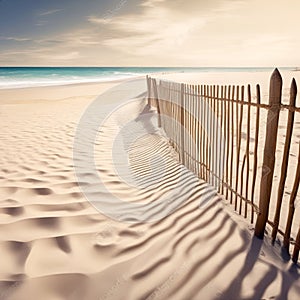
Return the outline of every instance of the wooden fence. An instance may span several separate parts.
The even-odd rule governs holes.
[[[282,98],[282,77],[276,68],[271,77],[268,103],[262,103],[260,85],[256,86],[255,92],[252,96],[251,86],[217,86],[181,84],[147,77],[148,93],[148,103],[157,109],[159,126],[163,128],[171,143],[178,153],[180,162],[202,179],[209,183],[233,205],[235,210],[255,225],[255,235],[260,238],[264,237],[266,229],[270,229],[270,234],[274,243],[279,233],[283,238],[283,247],[289,254],[291,244],[293,247],[292,258],[295,263],[298,261],[300,245],[300,224],[298,199],[297,195],[300,178],[300,147],[298,150],[299,137],[293,134],[295,114],[300,117],[300,108],[296,107],[297,86],[294,78],[289,92],[289,103],[283,105]],[[296,145],[298,149],[291,152],[291,148]],[[281,124],[278,120],[283,113]],[[285,186],[290,182],[290,190]],[[272,205],[272,214],[269,213]]]

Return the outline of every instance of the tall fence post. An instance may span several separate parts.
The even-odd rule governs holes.
[[[147,88],[147,102],[150,107],[151,107],[151,85],[150,80],[151,80],[147,74],[146,78]]]
[[[282,91],[282,78],[277,68],[273,71],[270,82],[269,103],[270,107],[268,113],[267,118],[266,137],[264,150],[262,175],[260,187],[259,212],[257,219],[255,230],[255,236],[259,238],[263,239],[265,230],[266,224],[268,220],[270,199],[271,195],[273,175],[274,173],[276,148],[278,128],[279,117],[281,101]]]
[[[159,103],[158,90],[157,86],[156,79],[153,79],[153,84],[154,96],[157,110],[158,118],[158,127],[160,128],[162,127],[161,116],[160,104]]]
[[[278,230],[280,220],[281,206],[282,206],[285,184],[287,176],[289,157],[294,123],[294,119],[295,111],[289,109],[287,126],[285,143],[284,148],[284,152],[282,161],[281,172],[277,198],[277,203],[275,215],[274,220],[274,225],[272,233],[272,241],[274,244]],[[289,104],[291,108],[295,108],[296,105],[297,87],[295,79],[293,79],[290,90],[290,100]],[[296,193],[297,195],[297,190]],[[295,197],[296,199],[296,194]]]
[[[181,161],[184,166],[185,164],[185,142],[184,138],[185,134],[185,128],[184,117],[185,113],[184,96],[184,84],[181,84],[180,87],[181,97],[180,95],[181,115],[181,157],[182,157]]]

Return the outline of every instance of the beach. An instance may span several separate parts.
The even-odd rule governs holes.
[[[179,163],[178,155],[170,145],[168,139],[157,126],[157,115],[155,110],[148,107],[146,96],[123,89],[118,90],[118,85],[126,83],[126,79],[110,82],[24,88],[0,90],[1,139],[0,150],[1,163],[0,176],[1,191],[0,196],[0,299],[90,300],[139,299],[298,299],[300,292],[299,268],[291,262],[282,260],[279,245],[272,246],[268,240],[262,241],[253,237],[253,226],[236,214],[228,203],[205,183]],[[262,82],[263,93],[267,94],[268,78],[266,74],[218,74],[172,74],[159,76],[165,79],[198,83],[207,78],[208,83],[219,83]],[[87,153],[84,147],[74,151],[74,144],[78,139],[78,128],[84,115],[93,125],[79,143],[83,143],[90,132],[99,131],[93,151],[98,178],[94,173],[84,172],[80,163]],[[88,110],[98,97],[106,91],[111,97],[102,97],[99,110]],[[285,90],[289,88],[290,78],[296,74],[289,72],[285,77]],[[113,197],[129,205],[112,206]],[[102,206],[94,203],[87,195],[92,195]],[[138,86],[137,91],[142,92],[144,86]],[[99,190],[99,177],[103,186]],[[100,119],[105,122],[96,126]],[[85,186],[91,189],[85,193]],[[145,203],[150,205],[142,210]],[[129,123],[128,129],[122,127]]]

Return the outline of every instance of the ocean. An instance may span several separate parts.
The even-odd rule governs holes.
[[[62,85],[83,83],[104,82],[111,81],[156,73],[198,72],[257,72],[272,71],[274,68],[224,68],[206,67],[194,68],[172,67],[0,67],[0,89],[22,88],[40,86],[45,86]],[[292,70],[292,68],[280,68],[283,69]]]

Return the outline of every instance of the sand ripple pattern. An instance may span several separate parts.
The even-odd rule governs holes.
[[[92,100],[88,98],[44,103],[9,105],[0,105],[1,112],[0,177],[1,190],[0,197],[0,299],[44,299],[49,300],[76,299],[111,299],[293,299],[300,291],[298,270],[288,263],[275,265],[272,261],[277,252],[260,241],[252,239],[252,230],[233,213],[206,183],[201,181],[178,163],[177,156],[164,135],[156,126],[156,114],[147,107],[144,99],[138,99],[130,104],[130,113],[136,124],[136,137],[130,145],[114,147],[113,133],[120,132],[123,116],[116,117],[106,124],[95,146],[95,157],[97,170],[110,191],[101,193],[96,189],[98,180],[93,174],[86,174],[79,184],[74,172],[73,151],[72,147],[78,122],[88,102]],[[94,185],[98,198],[110,205],[111,192],[124,201],[135,203],[159,203],[142,212],[150,219],[165,210],[167,217],[151,222],[120,222],[100,213],[89,203],[81,192],[79,185]],[[116,160],[120,165],[114,166],[115,158],[127,153],[128,161]],[[129,173],[135,185],[129,186],[128,173],[121,173],[122,169]],[[145,112],[152,122],[145,124]],[[128,131],[121,134],[126,141],[126,134],[133,134]],[[163,197],[171,193],[172,197]],[[167,201],[159,202],[162,198]],[[176,194],[170,192],[178,190]]]

